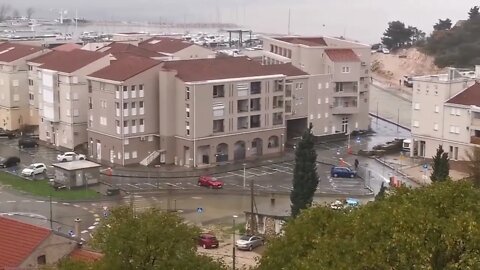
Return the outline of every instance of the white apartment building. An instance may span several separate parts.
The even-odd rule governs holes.
[[[467,152],[471,151],[472,146],[479,144],[480,132],[480,86],[475,83],[475,72],[460,72],[456,69],[450,68],[447,74],[441,74],[417,77],[413,78],[412,115],[412,122],[411,126],[412,138],[412,145],[411,156],[431,158],[435,155],[440,144],[449,155],[450,159],[455,160],[467,160]]]
[[[36,81],[37,89],[31,93],[31,103],[34,111],[38,106],[39,126],[39,139],[54,146],[69,149],[73,149],[78,146],[87,142],[88,86],[86,76],[110,64],[110,56],[104,53],[81,50],[80,49],[69,51],[54,51],[29,61],[30,79]]]

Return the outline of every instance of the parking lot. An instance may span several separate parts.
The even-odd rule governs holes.
[[[223,190],[236,190],[249,189],[252,179],[255,190],[265,192],[290,192],[292,188],[293,169],[294,165],[293,162],[283,162],[281,163],[274,163],[263,166],[238,170],[213,175],[218,179],[224,182]],[[113,177],[110,181],[115,184],[121,189],[132,192],[139,192],[158,189],[169,190],[167,189],[175,190],[208,189],[205,187],[201,187],[197,185],[197,178],[184,178],[160,179],[150,178],[137,179],[117,177]],[[365,195],[370,192],[365,186],[363,179],[359,178],[330,178],[330,165],[317,164],[317,170],[320,178],[320,182],[317,189],[317,193],[340,194]]]

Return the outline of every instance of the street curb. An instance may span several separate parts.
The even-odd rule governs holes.
[[[425,184],[418,181],[410,176],[406,174],[402,171],[401,170],[397,170],[392,166],[386,162],[376,157],[372,158],[374,159],[378,162],[387,167],[395,171],[396,171],[404,177],[415,183],[420,186],[425,186]]]
[[[377,115],[373,113],[369,112],[369,115],[373,117],[378,118],[384,121],[394,125],[411,132],[411,129],[409,128],[394,122],[381,116]]]

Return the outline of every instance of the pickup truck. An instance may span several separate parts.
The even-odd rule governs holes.
[[[62,162],[72,161],[79,160],[85,160],[86,158],[86,156],[82,154],[78,154],[74,152],[65,152],[65,153],[57,155],[57,161]]]

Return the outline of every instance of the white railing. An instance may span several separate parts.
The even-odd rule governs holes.
[[[132,98],[136,98],[136,90],[132,90],[131,92],[131,96]]]
[[[146,166],[150,165],[160,154],[160,151],[157,150],[149,154],[145,159],[140,162],[141,165]]]
[[[136,126],[132,126],[132,131],[131,129],[132,134],[137,133],[137,127]]]
[[[128,99],[128,91],[123,91],[123,97],[124,99]]]
[[[124,134],[128,134],[129,132],[129,127],[124,127]]]
[[[132,108],[131,111],[131,115],[133,116],[137,115],[137,109],[136,108]]]
[[[139,132],[144,132],[145,130],[145,126],[144,125],[140,125],[139,128]]]
[[[123,111],[123,115],[125,116],[129,116],[129,110],[128,109],[124,109]]]
[[[139,115],[143,115],[144,113],[144,108],[139,108]]]
[[[139,97],[142,98],[144,97],[144,90],[139,90]]]

